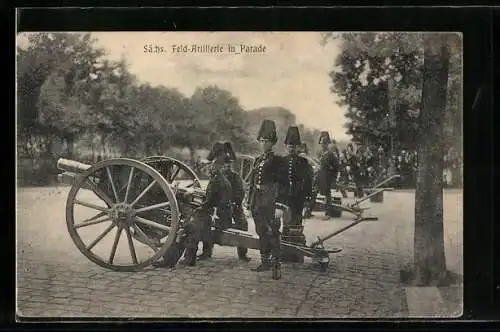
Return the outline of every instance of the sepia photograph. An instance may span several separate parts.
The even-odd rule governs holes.
[[[16,38],[16,312],[18,321],[29,318],[117,318],[207,318],[344,319],[459,318],[463,312],[463,41],[460,32],[200,32],[18,32]]]

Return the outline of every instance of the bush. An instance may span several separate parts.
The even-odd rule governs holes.
[[[58,159],[52,158],[35,159],[29,158],[19,158],[17,168],[17,180],[18,186],[46,186],[55,185],[57,182],[57,177],[58,171],[56,165]]]

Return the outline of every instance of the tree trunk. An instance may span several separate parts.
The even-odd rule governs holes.
[[[426,285],[432,285],[441,280],[446,274],[446,263],[444,247],[443,212],[443,135],[446,101],[449,56],[446,36],[440,35],[430,35],[424,37],[424,58],[422,100],[422,107],[420,115],[420,122],[422,133],[418,152],[419,164],[416,188],[415,207],[414,256],[415,272],[414,283],[421,286]]]

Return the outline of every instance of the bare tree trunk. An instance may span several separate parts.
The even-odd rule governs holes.
[[[449,55],[446,35],[429,35],[424,37],[424,60],[422,100],[422,107],[420,117],[420,124],[422,132],[418,153],[419,163],[416,188],[415,207],[414,262],[415,266],[414,283],[418,285],[430,285],[440,281],[446,274],[446,263],[444,247],[443,212],[443,162],[444,124],[448,75]]]

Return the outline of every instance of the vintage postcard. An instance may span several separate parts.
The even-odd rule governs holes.
[[[44,317],[189,318],[309,318],[332,319],[357,318],[460,317],[463,311],[462,38],[460,33],[347,32],[42,32],[17,33],[17,222],[16,311],[19,319]]]

